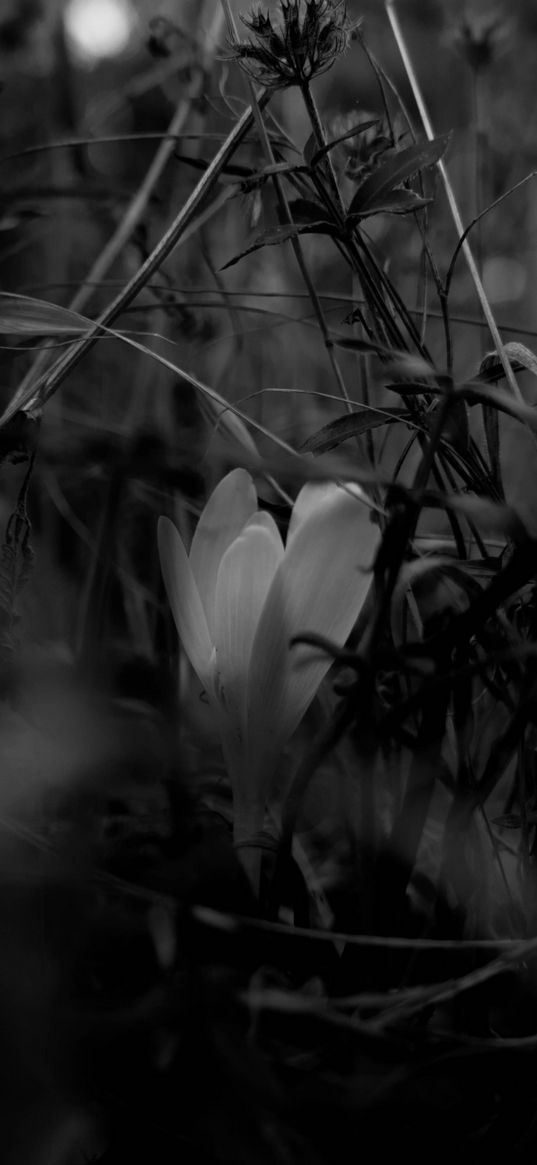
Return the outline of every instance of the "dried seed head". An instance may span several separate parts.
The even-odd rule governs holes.
[[[337,57],[348,48],[353,26],[348,22],[345,0],[279,0],[279,12],[273,22],[267,10],[260,9],[241,19],[252,35],[247,42],[233,42],[233,51],[243,68],[258,82],[268,88],[281,88],[303,84],[331,67]]]
[[[453,32],[450,38],[451,44],[473,70],[477,72],[490,66],[508,48],[512,33],[512,26],[509,20],[498,14],[489,14],[480,16],[465,17]]]

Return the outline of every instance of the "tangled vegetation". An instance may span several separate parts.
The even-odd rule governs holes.
[[[537,958],[537,490],[536,339],[531,330],[535,143],[524,129],[536,28],[530,5],[521,4],[517,22],[481,4],[425,20],[415,6],[279,0],[242,15],[228,0],[179,5],[174,20],[139,0],[130,50],[92,69],[75,55],[62,6],[28,0],[0,18],[4,80],[2,349],[0,631],[2,666],[0,817],[4,1124],[2,1158],[8,1165],[121,1165],[139,1161],[330,1165],[364,1145],[429,1153],[436,1147],[530,1151],[536,1142]],[[426,46],[461,79],[460,105],[442,104]],[[498,112],[498,60],[504,69],[504,122]]]

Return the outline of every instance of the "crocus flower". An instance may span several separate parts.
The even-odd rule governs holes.
[[[243,846],[260,830],[280,754],[310,704],[331,663],[330,656],[307,644],[290,645],[292,638],[306,632],[322,635],[343,646],[364,602],[371,581],[366,572],[371,567],[381,534],[359,492],[330,484],[307,484],[302,488],[293,507],[285,547],[273,516],[258,509],[256,491],[250,474],[237,468],[220,481],[203,510],[188,554],[176,527],[167,517],[160,517],[158,532],[160,560],[168,598],[183,647],[204,688],[217,720],[233,792],[235,843]]]

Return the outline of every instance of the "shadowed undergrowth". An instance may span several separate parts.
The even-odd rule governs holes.
[[[363,23],[353,4],[290,0],[237,19],[233,5],[208,2],[172,21],[139,5],[140,43],[125,57],[91,74],[73,58],[59,16],[29,5],[6,46],[6,130],[2,144],[4,278],[0,301],[2,351],[0,629],[2,665],[0,819],[4,1147],[7,1165],[72,1165],[76,1162],[333,1162],[372,1139],[379,1150],[449,1145],[522,1151],[535,1145],[536,954],[536,706],[535,337],[523,330],[524,304],[496,312],[491,263],[515,202],[533,190],[533,156],[515,137],[501,169],[488,111],[498,62],[535,34],[524,7],[518,25],[473,10],[434,34],[468,86],[466,121],[450,127],[448,106],[434,131],[427,111],[439,107],[434,85],[421,95],[421,59],[393,3]],[[303,536],[305,560],[278,573],[272,625],[259,604],[257,634],[245,587],[240,610],[252,623],[252,661],[242,688],[226,688],[224,649],[205,597],[199,609],[217,646],[209,660],[190,638],[193,605],[174,587],[175,555],[196,558],[194,533],[222,481],[241,482],[250,505],[219,557],[255,525],[259,553],[270,535],[279,562],[293,563],[293,540]],[[54,64],[58,99],[31,123],[11,108],[26,67],[28,93]],[[320,600],[357,546],[349,631]],[[287,669],[294,658],[319,662],[319,678],[302,704]],[[230,691],[247,708],[237,744]],[[344,540],[327,563],[317,538]],[[271,725],[279,675],[286,698]],[[37,29],[49,66],[35,64]],[[322,510],[337,482],[337,511]],[[284,642],[277,672],[271,642]]]

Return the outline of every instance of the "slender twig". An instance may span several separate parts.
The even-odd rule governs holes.
[[[245,296],[262,299],[304,299],[310,297],[304,292],[290,291],[282,289],[275,291],[261,291],[253,289],[227,289],[227,296]],[[151,284],[149,290],[171,291],[191,297],[204,294],[216,294],[213,288]],[[348,304],[352,306],[363,301],[352,295],[319,291],[318,295],[321,300],[338,304]],[[72,286],[72,282],[62,281],[48,281],[44,283],[34,283],[21,285],[19,292],[29,294],[35,290]],[[503,322],[499,325],[504,331],[537,339],[537,330],[509,322]],[[481,318],[464,314],[452,314],[450,319],[465,326],[482,328],[487,326],[486,322]],[[528,175],[483,212],[484,214],[495,206],[520,185],[524,184],[529,178],[537,176],[537,172]],[[123,286],[122,282],[115,280],[102,280],[100,286],[108,287]],[[442,320],[442,313],[430,307],[427,313],[436,320]],[[406,309],[413,315],[419,318],[423,308],[417,306]],[[242,305],[243,310],[258,310],[249,305]],[[472,224],[469,224],[464,233],[468,233]],[[210,306],[218,306],[218,301]]]

